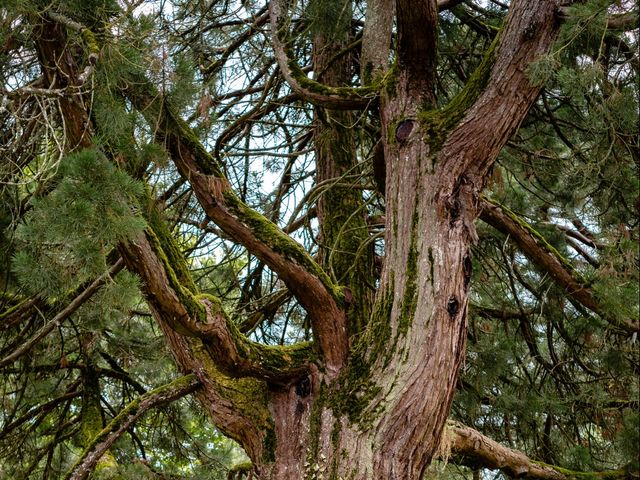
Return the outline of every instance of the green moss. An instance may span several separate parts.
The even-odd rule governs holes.
[[[245,462],[237,463],[230,468],[228,474],[234,473],[247,473],[247,474],[253,470],[253,465],[251,461],[247,461]]]
[[[246,206],[233,192],[228,190],[223,193],[227,207],[250,228],[259,240],[267,245],[274,251],[295,262],[320,280],[340,306],[345,307],[343,287],[334,284],[326,273],[310,256],[301,245],[287,235],[272,222],[262,215]]]
[[[148,220],[150,227],[146,233],[154,251],[162,263],[169,279],[171,286],[186,309],[191,318],[204,323],[208,323],[207,310],[201,301],[206,300],[212,315],[221,315],[225,320],[227,329],[230,333],[241,356],[253,370],[253,373],[258,374],[265,372],[276,375],[280,372],[301,368],[315,358],[312,344],[308,342],[293,345],[277,346],[269,346],[249,341],[238,329],[234,322],[230,321],[224,311],[221,301],[216,297],[210,294],[198,293],[183,256],[173,238],[169,233],[165,223],[160,217],[159,213],[152,209],[149,213]]]
[[[309,78],[300,67],[297,62],[293,57],[289,51],[288,54],[289,59],[288,64],[291,74],[298,84],[303,88],[311,92],[323,95],[331,96],[335,96],[346,99],[350,98],[366,100],[374,99],[377,95],[380,88],[380,83],[376,82],[370,85],[362,87],[337,87],[329,86]]]
[[[249,419],[265,436],[263,438],[264,458],[271,458],[271,455],[275,455],[275,432],[271,414],[268,407],[268,389],[266,382],[252,378],[231,378],[219,369],[204,347],[200,342],[192,341],[192,350],[194,354],[204,367],[207,377],[212,383],[216,391],[222,399],[231,403],[238,414]],[[243,445],[243,440],[237,431],[226,431],[221,425],[217,425],[223,433]]]
[[[332,457],[330,475],[330,480],[337,480],[338,476],[339,458],[337,454],[340,442],[342,425],[339,419],[336,419],[333,426],[331,434],[331,441],[332,447],[334,454]]]
[[[321,384],[319,393],[311,406],[309,418],[309,445],[307,449],[306,456],[307,463],[312,463],[318,457],[319,443],[319,439],[321,431],[321,416],[324,409],[327,395],[326,392],[326,385]]]
[[[384,298],[380,298],[376,304],[367,330],[353,347],[348,367],[344,369],[335,385],[327,394],[326,402],[337,417],[345,414],[351,423],[359,425],[363,430],[368,428],[381,412],[371,410],[371,403],[381,391],[380,387],[370,380],[374,364],[381,359],[385,366],[393,354],[393,349],[389,348],[388,341],[392,333],[389,320],[393,301],[393,279],[391,279],[390,286]]]
[[[126,89],[138,109],[143,112],[148,121],[153,124],[159,124],[163,135],[169,144],[184,144],[193,154],[193,158],[202,174],[224,179],[221,168],[214,158],[208,153],[191,128],[184,121],[174,114],[169,106],[157,99],[161,97],[152,85],[142,77],[138,78],[134,76],[126,83]],[[223,194],[226,205],[237,218],[243,221],[253,232],[259,240],[287,258],[296,262],[320,280],[340,306],[344,306],[344,297],[343,288],[333,284],[327,275],[313,260],[303,248],[262,215],[246,206],[232,191],[226,189]],[[172,245],[160,227],[156,233],[161,243],[167,243],[167,258],[174,260]],[[178,266],[174,268],[177,278],[185,283],[192,292],[193,290],[182,266],[184,262],[178,261]],[[196,312],[201,316],[200,310],[196,308]]]
[[[545,463],[544,462],[532,460],[532,463],[555,470],[570,479],[581,480],[622,480],[624,479],[638,477],[638,472],[631,472],[624,469],[594,472],[580,472]]]
[[[396,96],[397,92],[398,81],[399,73],[399,67],[396,59],[393,63],[388,71],[385,75],[382,80],[386,94],[390,99]]]
[[[410,244],[409,249],[406,267],[405,278],[406,278],[404,295],[401,307],[397,336],[406,334],[411,324],[417,305],[417,283],[418,267],[417,262],[418,258],[417,245],[419,216],[417,208],[413,212]],[[417,197],[414,204],[418,204]]]
[[[271,463],[275,461],[276,457],[277,440],[275,432],[275,425],[273,420],[269,419],[269,425],[265,431],[265,435],[263,439],[263,460],[267,463]]]
[[[199,320],[204,323],[207,315],[205,308],[197,299],[193,291],[183,285],[179,278],[185,274],[183,267],[185,263],[183,257],[176,258],[177,262],[174,264],[167,254],[167,250],[172,257],[177,253],[173,248],[175,241],[169,237],[164,237],[164,243],[160,240],[153,229],[149,228],[146,233],[154,252],[161,262],[168,277],[170,285],[187,311],[191,318]]]
[[[305,342],[293,345],[273,346],[269,346],[249,341],[244,337],[240,337],[239,341],[241,352],[249,361],[258,365],[264,370],[277,376],[279,372],[284,372],[304,368],[304,366],[315,359],[314,346],[311,342]]]
[[[121,89],[126,92],[127,96],[150,124],[165,141],[169,149],[184,145],[193,154],[192,158],[201,173],[219,178],[224,178],[223,170],[216,160],[204,147],[193,130],[173,110],[171,106],[163,95],[159,93],[155,86],[148,81],[142,72],[130,72],[121,79]]]
[[[15,302],[19,302],[7,308],[2,312],[0,312],[0,321],[9,318],[29,301],[29,299],[25,300],[19,298],[9,294],[1,293],[0,296],[0,301],[6,308],[6,304]]]
[[[88,48],[90,54],[99,55],[100,51],[100,48],[95,36],[91,30],[87,28],[83,28],[81,31],[81,35]]]
[[[428,143],[432,146],[432,153],[440,150],[448,134],[463,118],[466,112],[480,95],[487,84],[495,58],[496,49],[501,35],[497,35],[485,54],[481,63],[473,73],[463,88],[447,105],[440,109],[424,109],[419,111],[418,116]]]
[[[75,464],[68,471],[65,478],[69,478],[73,472],[93,449],[96,445],[106,440],[109,435],[116,431],[131,417],[137,414],[141,402],[148,398],[169,393],[173,391],[180,390],[192,383],[195,378],[195,374],[189,374],[148,392],[130,402],[126,407],[121,410],[105,428],[101,428],[101,420],[99,427],[91,432],[85,429],[84,424],[81,432],[91,434],[87,438],[86,445],[83,453]],[[91,413],[100,417],[99,410]],[[92,423],[91,428],[95,427],[95,420],[91,420]],[[110,462],[108,461],[109,457],[107,457],[107,461],[104,465],[108,467]],[[83,424],[85,421],[85,413],[83,407]]]
[[[146,209],[144,213],[151,231],[167,260],[167,264],[173,272],[178,283],[192,293],[197,293],[197,288],[193,280],[187,264],[182,253],[167,226],[166,220],[162,216],[155,205],[152,199],[148,196]]]
[[[367,62],[367,63],[362,70],[362,80],[365,85],[371,84],[373,80],[372,76],[373,74],[373,66],[372,62]]]

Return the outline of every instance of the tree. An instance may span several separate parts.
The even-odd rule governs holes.
[[[211,427],[197,418],[204,412],[219,431],[239,443],[251,462],[228,473],[275,479],[422,479],[435,458],[472,468],[500,469],[507,476],[562,479],[584,476],[623,478],[638,476],[638,165],[637,11],[624,2],[495,1],[409,1],[201,2],[30,1],[4,1],[2,30],[3,248],[2,376],[4,408],[0,436],[6,478],[87,478],[92,472],[112,478],[218,475],[208,466],[216,454]],[[177,400],[193,393],[198,405]],[[157,422],[148,411],[164,412]]]

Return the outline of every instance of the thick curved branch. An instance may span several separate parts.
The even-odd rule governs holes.
[[[348,349],[344,295],[343,291],[333,284],[327,275],[299,244],[261,214],[249,208],[235,195],[222,173],[222,168],[198,141],[193,131],[162,102],[158,100],[158,95],[148,81],[141,79],[136,83],[127,83],[125,93],[139,111],[153,124],[157,136],[166,146],[180,174],[189,181],[200,204],[209,218],[227,235],[243,245],[277,274],[309,314],[315,335],[330,372],[337,372],[345,362]]]
[[[193,392],[201,385],[197,378],[192,374],[177,379],[170,383],[155,389],[145,394],[128,404],[98,435],[67,474],[64,480],[82,480],[87,479],[104,453],[108,451],[117,439],[125,432],[145,413],[152,408],[167,404]]]
[[[456,422],[449,421],[444,439],[449,443],[450,450],[458,463],[476,468],[480,467],[500,470],[511,478],[523,478],[539,480],[570,480],[578,478],[609,479],[620,479],[629,478],[630,473],[622,469],[613,471],[595,472],[576,472],[533,460],[523,453],[504,446],[473,429]]]
[[[532,261],[550,275],[552,279],[566,291],[569,296],[605,319],[615,326],[630,332],[636,332],[640,330],[638,323],[627,319],[618,318],[607,313],[595,297],[593,291],[583,284],[572,267],[529,225],[505,207],[483,198],[480,202],[480,218],[487,223],[511,238],[527,256]]]
[[[149,229],[135,241],[119,247],[128,268],[142,277],[150,304],[166,323],[183,335],[200,338],[211,356],[223,370],[233,376],[259,376],[275,382],[281,382],[302,374],[310,357],[310,345],[304,344],[281,348],[265,346],[251,342],[241,335],[227,317],[216,298],[197,298],[190,275],[176,265],[184,259],[170,245],[163,251],[161,227]],[[278,233],[290,242],[288,256],[283,253],[276,254],[233,215],[218,202],[233,201],[235,206],[244,209],[245,216],[259,217],[257,213],[251,211],[230,192],[222,198],[222,187],[227,185],[216,163],[197,141],[193,133],[184,123],[168,115],[163,115],[165,130],[157,133],[168,141],[180,173],[191,182],[207,213],[214,212],[214,220],[222,218],[222,228],[235,238],[239,235],[258,250],[268,252],[280,262],[274,272],[284,272],[281,278],[298,283],[297,292],[304,292],[306,301],[301,303],[318,318],[329,303],[324,324],[330,330],[335,329],[335,319],[345,318],[338,302],[339,295],[334,294],[328,277],[312,277],[301,265],[307,259],[309,265],[315,265],[298,244],[273,226],[277,233],[263,232],[265,243]],[[44,327],[25,345],[2,361],[6,364],[23,354],[77,308],[100,284],[98,283],[69,305],[63,312]],[[328,357],[337,365],[346,357],[346,334],[337,331],[327,344]],[[87,111],[66,109],[64,105],[62,111],[66,118],[89,126]],[[331,343],[341,335],[344,339],[339,352]],[[157,106],[157,92],[151,99],[143,97],[149,103],[144,106]],[[82,139],[89,146],[92,140],[88,131]],[[299,254],[298,260],[290,251],[297,247]],[[262,216],[253,221],[268,223]],[[148,115],[154,108],[141,108]],[[143,82],[141,86],[151,89],[149,83]],[[55,33],[62,35],[56,23]],[[213,176],[203,175],[201,168]],[[325,274],[317,267],[318,276]],[[161,115],[168,110],[160,108]]]
[[[141,235],[137,240],[121,247],[122,255],[129,269],[139,274],[144,282],[144,288],[148,301],[156,314],[175,331],[182,335],[201,339],[205,348],[218,367],[233,377],[254,376],[266,379],[276,383],[282,383],[301,375],[307,370],[308,361],[313,357],[310,345],[305,344],[277,347],[267,346],[250,341],[239,332],[232,321],[228,319],[219,301],[213,297],[196,295],[186,289],[179,281],[159,243],[150,230],[145,235]]]
[[[287,41],[286,20],[286,15],[279,0],[271,0],[269,6],[269,11],[272,34],[272,42],[277,62],[283,76],[293,91],[306,100],[318,106],[339,110],[364,109],[377,99],[377,87],[371,86],[358,88],[344,87],[332,87],[308,78],[294,59],[289,57],[286,46]]]
[[[495,59],[486,87],[446,140],[439,154],[437,176],[443,179],[439,202],[442,208],[460,216],[465,223],[471,238],[476,239],[473,221],[477,213],[477,202],[491,167],[501,149],[519,126],[540,92],[541,87],[530,83],[527,72],[532,62],[549,51],[559,31],[558,0],[523,0],[512,4],[503,31],[499,37]]]

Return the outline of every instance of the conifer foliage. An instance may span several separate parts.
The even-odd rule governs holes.
[[[637,4],[623,0],[488,0],[249,1],[150,0],[4,0],[0,12],[0,479],[139,479],[418,480],[437,478],[640,478],[639,222],[640,210],[640,108]]]

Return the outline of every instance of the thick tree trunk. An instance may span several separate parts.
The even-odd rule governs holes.
[[[556,33],[555,2],[515,2],[497,51],[492,50],[460,96],[443,110],[433,110],[432,69],[426,61],[418,69],[415,64],[427,54],[423,47],[435,41],[427,32],[423,42],[402,42],[403,35],[411,39],[415,29],[435,24],[435,4],[423,9],[418,20],[408,2],[398,2],[398,20],[407,19],[400,28],[400,70],[395,80],[395,89],[380,101],[386,172],[386,211],[385,264],[373,311],[362,338],[352,342],[350,359],[337,381],[326,380],[320,371],[311,375],[309,397],[297,396],[294,388],[271,396],[277,442],[276,459],[270,478],[419,479],[435,455],[452,400],[459,366],[464,354],[468,292],[471,269],[470,247],[475,239],[474,222],[478,214],[478,201],[488,171],[500,148],[513,133],[537,96],[538,88],[527,83],[526,65],[549,48]]]
[[[398,71],[385,88],[380,105],[386,173],[385,263],[370,314],[366,290],[345,266],[365,236],[363,216],[339,217],[355,204],[351,192],[329,205],[326,199],[319,206],[324,238],[339,246],[336,276],[327,275],[296,243],[233,195],[218,163],[203,148],[186,125],[161,106],[144,82],[124,82],[122,88],[134,106],[153,122],[156,138],[165,141],[179,173],[190,183],[206,215],[231,238],[240,243],[276,272],[308,313],[314,328],[315,346],[271,347],[256,344],[241,336],[215,299],[199,294],[171,240],[154,221],[158,212],[147,212],[149,228],[138,240],[119,246],[127,267],[140,275],[151,308],[181,369],[194,373],[202,387],[196,394],[219,428],[244,446],[260,478],[283,480],[342,478],[356,480],[419,480],[436,453],[451,403],[465,343],[467,302],[471,265],[469,249],[475,238],[473,222],[477,216],[479,196],[491,165],[538,95],[539,88],[530,85],[524,72],[532,60],[549,49],[557,29],[555,0],[514,0],[498,49],[489,53],[464,90],[443,109],[434,110],[436,1],[424,1],[414,10],[414,2],[398,0]],[[331,137],[336,143],[319,147],[319,178],[335,178],[351,169],[349,132],[334,124]],[[89,118],[78,102],[62,105],[75,145],[90,145]],[[332,108],[362,106],[368,98],[343,99],[344,90],[329,88],[309,95],[310,100]],[[297,92],[305,96],[308,78],[296,79],[277,31],[273,37],[280,69]],[[280,7],[272,1],[272,27],[279,25]],[[356,327],[347,324],[349,305],[355,305]],[[345,237],[336,221],[354,224]],[[372,71],[378,71],[380,59],[371,58]],[[57,33],[57,27],[43,30],[41,36]]]

